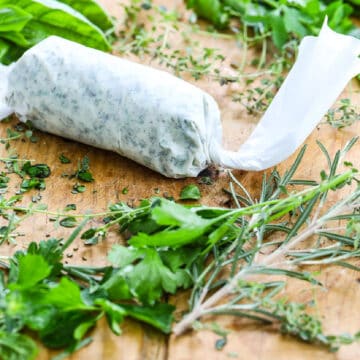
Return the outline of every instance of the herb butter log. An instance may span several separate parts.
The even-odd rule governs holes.
[[[214,99],[208,94],[196,87],[167,73],[138,64],[56,37],[49,37],[25,53],[14,65],[0,68],[0,117],[3,118],[14,112],[24,121],[30,120],[35,127],[44,131],[118,153],[167,176],[176,178],[194,176],[211,164],[227,167],[251,170],[260,170],[274,165],[291,155],[310,133],[352,77],[360,72],[360,41],[352,37],[338,34],[329,29],[325,23],[318,37],[306,37],[301,43],[297,60],[281,88],[251,136],[237,152],[224,150],[221,144],[222,135],[219,109]]]

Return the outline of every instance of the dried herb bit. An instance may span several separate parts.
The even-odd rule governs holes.
[[[71,192],[72,194],[76,194],[85,192],[86,188],[86,186],[84,185],[82,185],[78,183],[76,183],[73,187],[72,191]]]
[[[126,195],[126,193],[127,195],[129,191],[128,187],[124,187],[122,190],[122,194]]]
[[[63,164],[67,164],[71,163],[71,160],[68,158],[63,154],[62,153],[59,157],[60,162]]]
[[[75,175],[76,178],[85,182],[91,182],[95,180],[89,170],[90,168],[90,161],[87,155],[81,161],[79,167],[79,168]]]
[[[32,178],[38,178],[43,179],[49,177],[51,173],[51,171],[48,165],[44,164],[39,164],[33,165],[28,161],[23,165],[22,170],[24,172]]]
[[[60,225],[67,228],[72,228],[77,226],[77,221],[75,217],[70,216],[63,219],[59,222]]]
[[[201,193],[199,189],[196,185],[190,184],[192,185],[185,186],[181,191],[180,196],[180,200],[197,200],[201,198]]]

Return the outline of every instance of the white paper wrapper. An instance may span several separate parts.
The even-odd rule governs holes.
[[[57,37],[50,37],[26,52],[18,62],[10,66],[0,68],[0,119],[15,112],[22,121],[30,120],[34,126],[44,131],[118,153],[165,175],[173,178],[195,176],[212,163],[225,167],[250,170],[260,170],[273,166],[291,155],[310,133],[336,99],[350,79],[360,72],[360,41],[352,37],[336,34],[325,25],[318,37],[307,37],[301,43],[298,58],[281,88],[251,136],[240,148],[238,153],[222,149],[220,113],[217,104],[211,96],[194,86],[167,73],[112,56]]]

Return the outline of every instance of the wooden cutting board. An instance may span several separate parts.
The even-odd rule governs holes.
[[[128,319],[122,326],[123,334],[118,337],[112,334],[104,321],[92,333],[94,342],[68,359],[76,360],[95,360],[99,359],[114,360],[184,360],[197,359],[220,360],[230,359],[253,360],[311,360],[315,359],[360,360],[360,344],[341,348],[339,352],[332,354],[318,347],[305,344],[262,326],[231,317],[223,317],[216,320],[223,326],[231,329],[227,344],[222,351],[215,350],[215,343],[218,336],[209,331],[190,332],[178,338],[165,336],[147,326]],[[20,158],[34,159],[38,163],[46,163],[52,168],[52,175],[47,181],[47,188],[42,194],[42,200],[52,211],[60,210],[70,203],[76,203],[78,213],[88,210],[99,212],[106,210],[108,204],[122,200],[135,204],[139,199],[152,196],[160,190],[160,195],[170,195],[177,198],[182,187],[187,184],[198,183],[199,179],[174,180],[168,179],[118,155],[73,142],[54,136],[37,132],[39,141],[35,144],[26,139],[13,142],[10,150],[16,151]],[[330,333],[355,332],[360,329],[360,275],[352,271],[334,267],[321,268],[321,280],[330,291],[316,291],[319,311],[324,321],[325,330]],[[229,88],[205,79],[194,83],[214,96],[221,108],[224,130],[224,142],[228,148],[235,149],[244,141],[260,118],[248,115],[240,105],[232,102],[228,94]],[[316,144],[316,140],[322,141],[332,155],[350,139],[360,133],[360,124],[341,130],[336,130],[325,124],[321,124],[306,141],[308,148],[304,161],[298,174],[299,178],[318,178],[319,171],[327,165]],[[49,235],[63,237],[68,233],[64,228],[55,228],[48,216],[37,216],[24,222],[20,231],[27,235],[18,238],[18,244],[0,247],[0,255],[10,254],[24,247],[32,240],[38,241]],[[107,240],[96,246],[84,247],[79,240],[67,253],[68,263],[101,265],[105,263],[107,253],[113,244],[119,243],[123,240],[115,232]],[[74,171],[78,163],[86,154],[89,158],[95,182],[88,185],[85,193],[75,195],[70,192],[75,181],[64,178],[62,174]],[[213,185],[198,184],[203,195],[201,202],[208,205],[223,205],[228,199],[221,189],[226,188],[229,180],[221,171]],[[235,171],[235,176],[255,195],[260,189],[262,173]],[[239,50],[232,41],[216,39],[204,37],[201,45],[221,48],[224,54],[236,57]],[[303,289],[301,282],[291,281],[289,287],[291,296],[302,301],[310,300],[314,294],[311,290]],[[103,4],[114,16],[119,17],[122,13],[120,5],[121,1],[103,0]],[[187,293],[183,292],[170,300],[182,310],[186,309]],[[359,155],[360,144],[356,144],[347,159],[359,167]],[[12,123],[0,123],[0,138],[6,137],[6,129],[18,122],[15,118]],[[348,87],[344,94],[351,97],[360,104],[358,90],[354,84],[350,95]],[[49,359],[56,353],[42,348],[39,360]],[[73,161],[67,165],[61,164],[58,158],[63,153]],[[181,0],[166,1],[166,7],[181,6]],[[294,156],[279,166],[280,171],[292,163]],[[8,157],[8,152],[1,146],[0,157]],[[25,202],[30,202],[35,192],[25,195]],[[128,194],[123,194],[123,188],[128,188]],[[208,319],[209,324],[214,319]]]

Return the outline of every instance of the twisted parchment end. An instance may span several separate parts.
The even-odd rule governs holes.
[[[4,119],[13,113],[13,110],[7,105],[6,98],[8,87],[8,75],[11,68],[11,66],[7,66],[0,64],[0,120]]]
[[[347,83],[356,75],[360,73],[360,40],[353,37],[339,34],[328,28],[326,19],[318,37],[306,37],[301,42],[297,60],[286,79],[259,123],[248,139],[237,152],[227,151],[214,144],[214,149],[210,152],[213,156],[213,161],[225,167],[248,170],[262,170],[275,165],[289,157],[303,142],[316,126],[343,90]]]

